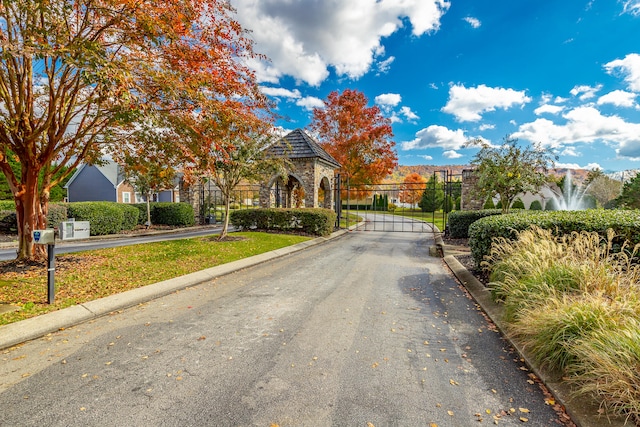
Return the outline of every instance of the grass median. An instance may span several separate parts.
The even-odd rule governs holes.
[[[135,245],[59,255],[55,257],[56,266],[55,279],[56,291],[54,304],[47,304],[47,284],[46,263],[19,264],[13,261],[0,262],[0,303],[11,304],[20,309],[0,315],[0,325],[11,323],[42,314],[187,274],[299,243],[312,238],[307,236],[255,232],[231,234],[225,241],[218,241],[216,236],[210,236]]]

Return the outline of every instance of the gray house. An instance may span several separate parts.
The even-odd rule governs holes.
[[[138,203],[144,201],[140,195],[135,193],[133,186],[126,181],[125,176],[121,167],[113,161],[109,160],[103,165],[99,165],[82,164],[68,181],[64,188],[67,188],[67,200],[70,202],[93,201],[108,201],[122,203]],[[179,201],[179,197],[177,189],[163,191],[155,195],[153,201],[168,202],[175,202]]]

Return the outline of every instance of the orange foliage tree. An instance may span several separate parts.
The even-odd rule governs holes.
[[[341,165],[340,173],[343,180],[348,180],[351,186],[365,188],[370,185],[379,183],[392,172],[397,163],[397,157],[390,119],[384,117],[377,106],[367,107],[368,100],[364,94],[356,90],[347,89],[340,93],[336,91],[330,93],[328,97],[324,102],[324,108],[314,108],[312,122],[309,127],[312,132],[316,134],[322,147],[338,161]],[[368,191],[361,191],[358,196],[365,196]]]
[[[416,204],[420,201],[425,190],[427,181],[424,177],[419,174],[414,172],[406,176],[402,185],[401,186],[401,190],[399,194],[399,200],[404,203],[408,203],[412,205]]]
[[[125,133],[114,131],[120,126],[130,126],[151,110],[171,115],[174,123],[183,122],[206,101],[215,100],[223,102],[244,91],[244,83],[253,79],[241,58],[254,57],[253,44],[233,17],[234,12],[227,0],[192,0],[170,1],[141,0],[13,0],[0,2],[0,169],[7,179],[16,204],[19,238],[18,259],[25,259],[44,255],[44,249],[34,249],[31,233],[33,229],[45,228],[50,188],[65,177],[64,169],[71,171],[82,162],[96,161],[108,146],[118,148]],[[10,169],[8,156],[14,156],[22,167],[18,174]]]

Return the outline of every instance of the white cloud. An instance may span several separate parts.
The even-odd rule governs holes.
[[[409,122],[415,123],[419,118],[419,116],[413,112],[410,108],[411,107],[403,106],[400,110],[400,114],[406,118]]]
[[[309,96],[300,99],[296,101],[296,105],[300,106],[310,111],[314,109],[315,108],[324,108],[325,104],[323,100],[316,97]]]
[[[456,159],[462,157],[463,157],[463,155],[453,150],[449,150],[444,152],[443,153],[443,157],[450,159]]]
[[[271,59],[273,65],[250,63],[261,81],[275,82],[283,76],[287,75],[313,86],[321,84],[329,75],[329,67],[333,67],[338,75],[356,79],[369,72],[376,60],[385,54],[381,39],[387,37],[409,23],[414,37],[439,30],[441,18],[451,5],[447,0],[356,0],[347,2],[340,0],[315,1],[265,0],[236,0],[232,3],[237,10],[237,18],[244,28],[251,31],[251,36],[256,43],[256,50]],[[389,66],[389,59],[381,59],[378,63]]]
[[[382,94],[375,97],[375,104],[379,105],[383,109],[391,108],[397,106],[401,101],[401,95],[392,93],[388,93],[386,94]]]
[[[394,56],[390,56],[390,57],[377,63],[377,68],[379,73],[384,74],[388,72],[390,68],[392,63],[396,60]]]
[[[574,157],[578,157],[580,156],[578,152],[576,151],[575,147],[566,147],[560,154],[560,155]]]
[[[476,18],[472,17],[465,17],[464,20],[465,21],[471,25],[474,29],[477,28],[478,28],[482,25],[480,21]]]
[[[589,170],[598,169],[602,170],[602,167],[597,163],[590,163],[585,166],[582,166],[576,163],[556,163],[554,168],[561,169],[580,169]]]
[[[602,88],[602,85],[598,85],[594,87],[586,85],[578,85],[571,89],[570,93],[574,96],[579,96],[579,100],[585,100],[593,98],[598,91]]]
[[[301,98],[301,94],[299,90],[295,89],[291,90],[285,88],[261,86],[260,89],[263,94],[270,96],[280,98],[284,98],[297,99]]]
[[[512,136],[534,142],[539,142],[545,146],[553,148],[563,148],[568,145],[579,143],[585,143],[589,144],[598,141],[616,147],[617,154],[623,157],[640,158],[640,123],[631,123],[616,115],[606,116],[592,106],[584,106],[573,109],[562,115],[566,122],[562,124],[557,124],[547,119],[538,119],[533,122],[521,125],[518,131]]]
[[[401,146],[402,150],[422,149],[431,148],[441,148],[447,150],[457,150],[463,147],[465,143],[471,139],[465,135],[464,131],[460,129],[453,131],[445,127],[437,125],[432,125],[417,132],[415,140],[402,142]]]
[[[424,159],[429,161],[434,159],[432,158],[434,157],[427,155],[421,155],[420,157]]]
[[[631,91],[640,92],[640,55],[635,53],[627,54],[624,59],[617,59],[604,65],[604,67],[609,74],[614,74],[617,69],[621,70],[620,74],[624,77],[624,81],[628,83],[628,87]],[[640,2],[638,2],[636,6],[639,13],[640,11]]]
[[[630,92],[619,90],[615,90],[600,97],[597,102],[598,105],[607,104],[612,104],[618,107],[633,107],[637,105],[635,99],[638,95]]]
[[[497,127],[493,124],[483,124],[479,126],[479,129],[480,131],[491,130],[495,129]]]
[[[622,0],[623,6],[623,12],[621,13],[628,13],[634,16],[640,16],[640,1],[638,0],[624,0],[623,2]]]
[[[565,109],[561,106],[545,104],[535,109],[534,112],[536,115],[540,115],[545,113],[554,114],[554,115],[559,113]]]
[[[463,85],[452,85],[449,91],[449,99],[442,111],[454,115],[458,121],[478,121],[482,119],[481,113],[494,111],[498,108],[507,109],[515,105],[523,105],[531,101],[531,98],[526,96],[525,92],[502,88],[493,88],[483,85],[473,88],[467,88]]]

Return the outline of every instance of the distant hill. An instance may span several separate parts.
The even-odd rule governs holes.
[[[628,170],[608,173],[606,175],[613,179],[626,182],[627,181],[635,177],[639,172],[640,174],[640,169],[632,169]]]
[[[385,181],[390,182],[403,182],[405,177],[410,174],[415,172],[426,178],[431,177],[435,172],[437,177],[441,179],[442,175],[441,171],[446,171],[455,177],[461,175],[463,170],[473,168],[469,165],[448,165],[442,166],[426,165],[406,166],[398,165],[395,169],[390,177]],[[618,172],[607,173],[607,176],[617,180],[627,180],[636,176],[640,169],[636,169]],[[572,179],[575,184],[579,184],[585,181],[590,170],[584,169],[571,169]],[[567,174],[570,169],[564,168],[556,168],[550,172],[559,178]]]

